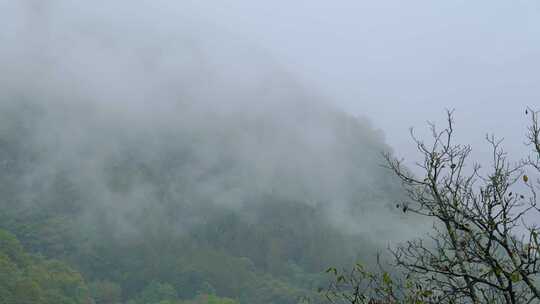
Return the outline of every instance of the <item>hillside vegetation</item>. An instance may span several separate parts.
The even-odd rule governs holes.
[[[315,289],[326,284],[322,271],[330,265],[349,265],[359,258],[371,260],[376,250],[398,235],[394,226],[373,225],[380,219],[391,219],[411,228],[392,208],[392,201],[399,193],[393,180],[378,168],[379,151],[385,148],[381,138],[363,122],[335,112],[294,113],[280,114],[278,121],[272,112],[255,120],[246,113],[232,114],[203,123],[199,121],[186,123],[187,117],[180,113],[177,120],[161,121],[170,127],[144,125],[135,117],[136,123],[105,118],[109,113],[64,103],[19,101],[2,103],[0,126],[0,192],[0,227],[9,249],[2,248],[3,267],[14,273],[1,295],[6,298],[16,297],[19,284],[30,284],[41,302],[84,303],[87,298],[99,303],[157,303],[161,301],[193,301],[197,303],[296,303],[303,297],[313,297]],[[49,270],[58,275],[58,283],[41,279]],[[217,296],[235,300],[218,300]],[[202,117],[211,113],[197,112]],[[321,128],[326,134],[315,133]]]

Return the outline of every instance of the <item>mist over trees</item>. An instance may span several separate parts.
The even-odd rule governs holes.
[[[2,193],[0,228],[13,232],[28,252],[64,261],[82,274],[90,295],[99,298],[105,293],[119,301],[137,300],[145,289],[163,285],[177,299],[194,299],[199,294],[234,298],[241,302],[294,303],[301,297],[310,295],[326,281],[322,271],[329,265],[349,265],[358,258],[369,259],[389,240],[398,238],[397,221],[412,228],[392,206],[398,191],[395,182],[378,168],[378,151],[385,148],[381,138],[364,123],[343,114],[323,111],[305,116],[302,122],[294,111],[288,113],[296,127],[288,127],[284,114],[277,120],[272,111],[252,122],[249,112],[233,115],[222,121],[197,122],[197,127],[173,126],[168,129],[150,129],[103,119],[97,124],[98,113],[66,103],[61,107],[53,102],[3,101],[0,122],[2,137]],[[322,125],[334,135],[311,138],[309,134]],[[375,220],[393,220],[397,226],[375,226]],[[365,222],[352,222],[353,217],[366,218]],[[186,122],[178,114],[180,124]]]
[[[31,286],[26,303],[298,303],[304,297],[314,298],[316,289],[328,283],[323,271],[329,265],[351,266],[358,259],[372,261],[378,248],[416,233],[419,225],[392,207],[401,193],[395,178],[380,169],[382,151],[390,151],[381,133],[365,120],[342,113],[276,66],[264,54],[241,56],[244,49],[214,35],[194,35],[190,29],[160,27],[155,20],[117,20],[92,5],[77,3],[89,11],[75,10],[70,1],[55,1],[45,4],[24,1],[3,4],[12,14],[1,13],[10,23],[10,31],[0,33],[0,67],[3,71],[0,82],[0,228],[10,247],[2,246],[0,260],[9,275],[2,277],[1,299],[6,303],[21,303],[20,286]],[[53,273],[51,282],[42,278]]]
[[[333,106],[325,96],[285,70],[273,56],[193,12],[188,1],[176,6],[165,0],[137,1],[32,0],[0,1],[0,161],[0,304],[295,304],[332,302],[339,303],[538,303],[537,279],[540,268],[536,220],[528,215],[539,211],[536,202],[536,173],[540,167],[538,113],[528,109],[526,115],[532,119],[527,140],[533,150],[530,158],[511,164],[495,137],[488,138],[493,150],[493,165],[486,171],[469,163],[471,147],[453,143],[453,119],[449,113],[447,129],[432,128],[432,144],[413,138],[421,157],[419,167],[413,171],[398,158],[375,121],[349,115]],[[399,83],[396,88],[381,86],[385,90],[405,90],[409,82]],[[387,59],[384,54],[372,62],[373,68]]]

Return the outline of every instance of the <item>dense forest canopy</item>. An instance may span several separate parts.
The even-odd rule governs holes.
[[[209,122],[197,121],[187,125],[180,112],[166,129],[107,120],[106,115],[87,108],[81,111],[79,103],[43,103],[12,97],[2,102],[1,120],[2,160],[1,186],[2,196],[1,228],[14,233],[29,252],[64,261],[79,271],[93,289],[114,289],[122,300],[137,298],[142,290],[153,283],[170,285],[179,299],[191,299],[200,294],[214,294],[238,299],[243,303],[256,301],[286,303],[308,294],[325,282],[321,271],[329,265],[345,265],[360,257],[370,260],[379,247],[406,234],[391,226],[377,225],[382,218],[414,228],[393,211],[393,201],[399,193],[393,180],[378,168],[379,151],[385,148],[381,138],[363,122],[335,112],[315,112],[302,116],[292,111],[279,113],[279,120],[271,111],[255,120],[249,112],[214,119],[208,114]],[[324,123],[328,137],[313,137]]]
[[[347,266],[359,258],[370,261],[378,249],[413,234],[418,228],[413,219],[403,217],[393,206],[401,194],[396,180],[380,168],[382,152],[390,150],[381,134],[365,120],[346,115],[325,104],[319,96],[276,67],[263,55],[250,54],[250,59],[240,58],[245,49],[212,36],[200,37],[181,31],[169,40],[162,39],[167,32],[144,23],[135,28],[120,24],[114,34],[106,30],[111,16],[102,16],[101,26],[91,27],[93,17],[56,14],[71,5],[67,1],[37,8],[21,0],[19,19],[11,23],[13,35],[1,34],[0,69],[7,72],[0,77],[0,240],[10,245],[0,247],[0,265],[14,274],[2,277],[1,299],[8,303],[20,303],[17,294],[22,283],[37,291],[29,303],[264,303],[295,303],[325,284],[324,269],[330,265]],[[42,280],[48,271],[59,277],[57,283]]]

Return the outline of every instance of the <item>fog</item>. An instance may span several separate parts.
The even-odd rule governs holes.
[[[540,11],[537,4],[522,2],[505,8],[502,2],[450,3],[416,1],[403,5],[398,2],[314,1],[256,3],[245,1],[222,1],[218,3],[166,1],[0,1],[0,119],[2,154],[2,193],[7,216],[18,220],[1,224],[11,229],[33,212],[48,220],[61,216],[76,235],[72,251],[41,243],[38,236],[20,234],[24,244],[47,256],[68,260],[93,280],[121,281],[119,273],[110,273],[88,262],[87,248],[109,240],[114,256],[142,238],[153,244],[163,234],[196,252],[207,247],[254,263],[256,268],[278,277],[301,269],[315,273],[335,259],[343,265],[358,257],[370,259],[385,246],[421,234],[424,224],[394,207],[404,197],[395,178],[382,168],[382,151],[416,159],[407,129],[412,126],[423,128],[425,120],[444,122],[444,109],[455,108],[458,139],[473,146],[475,160],[482,162],[488,151],[480,144],[486,132],[505,137],[508,149],[521,158],[526,106],[537,106],[540,89],[534,82],[540,67]],[[156,269],[154,275],[121,283],[126,300],[152,280],[172,280]],[[228,220],[227,214],[234,214],[225,231],[207,232],[217,222]],[[187,299],[196,295],[203,282],[198,283],[184,295]],[[264,257],[255,249],[264,250],[259,238],[274,251]],[[227,296],[238,296],[231,286],[216,289]],[[255,226],[275,228],[276,240],[263,227],[259,233]],[[178,253],[169,248],[163,263]],[[255,231],[237,232],[243,224]],[[233,236],[226,240],[211,233]],[[287,266],[272,262],[276,256]]]
[[[197,170],[211,170],[213,162],[232,161],[248,166],[231,176],[214,176],[208,185],[203,183],[199,188],[208,196],[231,201],[242,201],[245,190],[233,187],[247,187],[252,192],[268,192],[278,188],[292,198],[310,201],[333,201],[332,210],[347,209],[342,204],[357,200],[360,193],[378,181],[372,177],[382,163],[379,153],[391,150],[384,143],[384,136],[367,120],[354,121],[332,104],[332,100],[276,62],[268,52],[247,41],[239,41],[237,36],[193,14],[200,8],[188,5],[187,10],[168,2],[143,2],[135,7],[116,2],[99,5],[73,1],[32,2],[3,2],[10,29],[2,36],[3,98],[7,108],[12,103],[39,104],[41,111],[34,122],[36,133],[32,135],[38,146],[47,151],[43,172],[57,165],[72,167],[86,183],[100,187],[101,172],[106,160],[123,151],[121,145],[134,145],[135,153],[148,160],[162,161],[164,144],[175,146],[190,138],[203,143],[195,148],[202,167],[195,165],[194,171],[183,175],[198,175]],[[233,189],[224,194],[223,182],[232,184]],[[42,181],[44,172],[32,173],[37,181]],[[372,203],[391,207],[393,201]],[[372,225],[364,221],[365,228]]]
[[[390,144],[410,157],[414,155],[407,131],[409,127],[422,128],[426,120],[442,122],[444,108],[455,109],[459,135],[468,143],[478,143],[479,158],[484,157],[485,149],[479,145],[486,133],[494,133],[506,139],[508,149],[520,155],[521,137],[524,132],[523,112],[526,107],[538,104],[540,90],[534,82],[539,70],[540,36],[540,9],[537,1],[522,1],[515,3],[495,1],[436,3],[429,1],[414,1],[404,4],[398,1],[342,1],[330,3],[322,1],[275,1],[263,4],[246,1],[221,1],[217,3],[198,1],[186,1],[181,4],[170,1],[141,1],[134,5],[126,5],[122,1],[91,5],[76,1],[65,3],[54,1],[3,1],[6,28],[3,32],[4,37],[13,37],[22,26],[41,31],[39,40],[25,43],[39,43],[48,39],[65,46],[76,42],[82,50],[81,40],[66,36],[48,37],[48,27],[70,26],[70,21],[79,21],[79,38],[100,32],[110,42],[121,40],[144,45],[145,52],[175,52],[170,48],[174,44],[189,48],[191,44],[178,41],[202,40],[199,51],[220,50],[212,52],[213,56],[221,56],[217,64],[225,65],[239,59],[247,64],[253,57],[264,56],[266,61],[276,63],[273,67],[294,75],[294,79],[313,88],[328,101],[356,116],[367,116],[377,128],[384,130]],[[24,6],[33,10],[31,23],[27,25],[13,9]],[[31,45],[25,51],[35,50],[43,55],[43,48]],[[231,71],[239,67],[223,66],[223,70]],[[235,78],[240,82],[241,73],[235,73]],[[50,51],[58,57],[60,49]],[[172,72],[175,67],[163,63]],[[43,19],[51,23],[44,27]],[[243,80],[254,80],[247,75]],[[191,60],[184,58],[184,65]],[[153,32],[150,38],[145,33]]]
[[[218,4],[198,3],[199,14],[238,35],[242,39],[249,39],[265,47],[282,63],[331,97],[332,102],[355,115],[368,116],[377,127],[384,130],[390,144],[410,158],[415,154],[408,136],[408,127],[423,128],[426,120],[444,123],[444,108],[455,109],[456,127],[460,141],[472,144],[478,158],[484,157],[487,149],[483,147],[483,138],[488,132],[505,138],[507,149],[521,156],[522,137],[525,131],[524,112],[526,107],[540,104],[540,90],[536,82],[540,65],[540,4],[536,1],[474,1],[435,2],[431,1],[343,1],[273,1],[264,5],[247,1],[225,1]]]

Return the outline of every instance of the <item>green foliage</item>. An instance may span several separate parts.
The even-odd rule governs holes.
[[[28,287],[30,300],[65,302],[71,299],[81,300],[88,292],[95,304],[196,301],[214,301],[246,303],[296,304],[300,298],[312,295],[315,288],[326,282],[322,272],[328,265],[345,266],[350,264],[362,253],[367,255],[373,244],[363,238],[347,233],[327,216],[325,203],[334,200],[343,201],[343,208],[353,216],[365,212],[357,202],[359,192],[372,209],[388,211],[380,202],[397,192],[388,175],[365,174],[378,167],[375,158],[383,147],[381,138],[362,122],[348,117],[323,113],[302,117],[301,128],[307,130],[323,119],[329,131],[334,155],[312,138],[290,131],[297,123],[296,113],[286,119],[291,126],[284,128],[272,119],[261,118],[264,122],[241,116],[234,123],[219,120],[209,128],[185,128],[171,121],[171,129],[144,129],[111,121],[95,124],[106,117],[92,111],[80,113],[78,108],[67,105],[60,110],[41,106],[40,101],[0,101],[0,228],[15,234],[2,237],[0,251],[0,275],[2,296],[13,297],[15,291]],[[298,143],[296,154],[291,155],[282,142]],[[344,183],[333,184],[335,176]],[[245,157],[238,154],[238,150],[247,151]],[[89,283],[86,289],[82,275]]]
[[[86,304],[89,298],[86,285],[81,275],[77,272],[62,262],[44,259],[39,257],[29,255],[23,251],[21,245],[15,237],[6,231],[0,230],[0,275],[0,303],[5,304],[17,304],[21,303],[36,304]]]
[[[0,253],[4,255],[4,259],[12,261],[18,264],[25,264],[26,256],[20,243],[17,238],[13,235],[4,230],[0,230]]]
[[[136,301],[141,304],[155,304],[163,302],[172,301],[177,300],[177,295],[176,291],[172,285],[168,284],[164,284],[154,281],[149,284],[142,292]]]
[[[321,295],[331,303],[336,304],[348,304],[352,303],[361,304],[384,303],[418,304],[431,303],[439,303],[440,299],[435,296],[433,291],[425,289],[411,278],[398,275],[393,275],[383,270],[369,271],[361,264],[356,264],[352,270],[345,270],[341,271],[332,267],[326,271],[334,278],[328,287],[320,290]]]
[[[96,304],[111,304],[120,303],[122,300],[122,291],[120,286],[116,283],[109,281],[95,281],[89,284],[89,289],[91,297],[93,298]]]
[[[228,298],[221,298],[214,295],[209,295],[203,294],[198,296],[194,299],[194,300],[183,303],[186,304],[235,304],[239,304],[238,302],[232,299]]]

